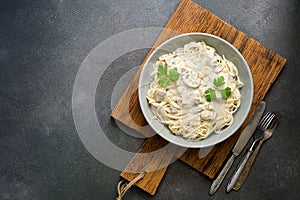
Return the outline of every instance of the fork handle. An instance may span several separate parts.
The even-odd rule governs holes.
[[[233,188],[235,190],[239,190],[242,185],[247,177],[253,164],[260,149],[263,143],[263,142],[261,139],[259,143],[257,146],[250,157],[249,158],[249,159],[245,166],[240,175],[237,179],[235,184]]]
[[[245,155],[243,159],[240,163],[238,167],[232,176],[227,186],[226,190],[227,192],[231,191],[237,180],[245,166],[252,152],[251,150],[248,150],[247,154]]]

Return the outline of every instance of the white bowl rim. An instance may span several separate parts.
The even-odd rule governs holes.
[[[149,125],[156,133],[169,142],[173,144],[175,144],[182,147],[195,148],[203,148],[215,145],[222,142],[226,140],[234,134],[241,126],[243,124],[249,113],[253,102],[254,90],[254,86],[252,74],[250,68],[247,63],[243,55],[230,43],[224,39],[215,35],[207,33],[197,32],[191,32],[189,33],[184,33],[170,38],[165,41],[158,46],[153,51],[148,57],[145,63],[143,64],[139,79],[138,86],[138,94],[139,104],[142,105],[142,101],[143,101],[141,97],[142,96],[140,86],[142,83],[142,75],[145,69],[150,60],[156,53],[158,51],[162,48],[161,47],[172,41],[181,37],[191,36],[195,35],[196,36],[205,36],[214,38],[223,42],[236,52],[242,60],[243,64],[246,66],[246,70],[249,75],[249,81],[251,86],[250,91],[249,97],[250,101],[246,108],[245,109],[245,113],[243,116],[243,118],[238,121],[235,129],[229,134],[225,137],[219,140],[217,140],[213,143],[203,144],[200,145],[198,142],[206,140],[194,141],[190,141],[186,139],[185,139],[187,144],[182,144],[182,143],[175,140],[171,140],[171,139],[166,137],[158,131],[151,125],[151,118],[150,120],[146,114],[144,106],[140,106],[143,114],[146,120]],[[170,130],[170,134],[171,134],[175,137],[183,137],[179,135],[172,134]]]

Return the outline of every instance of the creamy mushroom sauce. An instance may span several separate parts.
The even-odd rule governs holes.
[[[200,140],[206,138],[213,132],[220,133],[232,124],[233,120],[233,114],[239,108],[241,96],[239,90],[243,85],[238,75],[238,71],[236,67],[233,63],[217,54],[214,48],[207,45],[203,42],[191,42],[171,53],[160,56],[158,61],[154,65],[153,73],[151,74],[152,80],[147,96],[148,101],[155,116],[171,130],[171,132],[177,135],[181,135],[185,138],[193,140]],[[224,77],[225,84],[222,88],[230,87],[231,93],[228,99],[223,100],[217,91],[217,99],[210,102],[205,99],[205,91],[209,88],[214,88],[213,80],[221,76]],[[159,77],[157,76],[158,66],[166,63],[168,69],[177,68],[180,76],[178,80],[172,82],[166,87],[161,86],[158,82]]]

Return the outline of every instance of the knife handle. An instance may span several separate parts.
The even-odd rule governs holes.
[[[260,141],[258,145],[251,156],[250,157],[247,163],[242,171],[235,184],[233,188],[235,190],[239,190],[242,185],[244,182],[249,173],[252,166],[261,147],[263,142]]]
[[[227,192],[231,191],[237,180],[245,166],[252,152],[253,151],[248,151],[246,155],[244,157],[242,161],[239,165],[237,169],[232,176],[227,186],[226,192],[227,190]]]
[[[211,186],[209,191],[209,195],[213,195],[217,190],[221,184],[223,180],[233,163],[236,157],[236,155],[232,154],[230,158],[227,161],[225,165],[221,171],[218,175],[216,179],[213,182]]]

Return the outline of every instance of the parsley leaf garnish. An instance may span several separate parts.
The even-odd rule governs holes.
[[[213,84],[216,86],[214,87],[219,87],[224,85],[225,84],[224,79],[224,78],[225,77],[221,76],[216,79],[214,79]]]
[[[213,83],[215,87],[216,90],[210,88],[208,88],[205,92],[205,96],[207,101],[210,102],[216,99],[216,91],[219,91],[223,100],[226,100],[231,94],[231,88],[229,87],[224,88],[226,89],[220,89],[221,86],[225,85],[225,80],[223,76],[221,76],[216,79],[213,80]]]
[[[231,88],[229,87],[224,88],[226,89],[220,90],[221,95],[223,100],[226,100],[231,94]]]
[[[179,75],[178,70],[176,67],[169,70],[169,74],[168,71],[167,65],[165,62],[164,64],[160,64],[158,67],[157,75],[159,79],[158,83],[162,86],[165,87],[169,86],[170,82],[173,81],[177,81],[179,79]]]
[[[208,88],[205,92],[205,96],[207,101],[210,102],[216,99],[216,94],[215,90],[214,90],[210,88]]]
[[[159,65],[158,68],[157,76],[160,77],[166,77],[167,75],[167,64],[165,63],[164,65],[162,64]]]
[[[158,82],[161,86],[166,87],[169,85],[170,81],[168,78],[164,77],[161,78],[161,80],[160,78]]]
[[[178,70],[177,68],[173,68],[169,70],[169,76],[171,80],[176,81],[179,79],[179,75]]]

